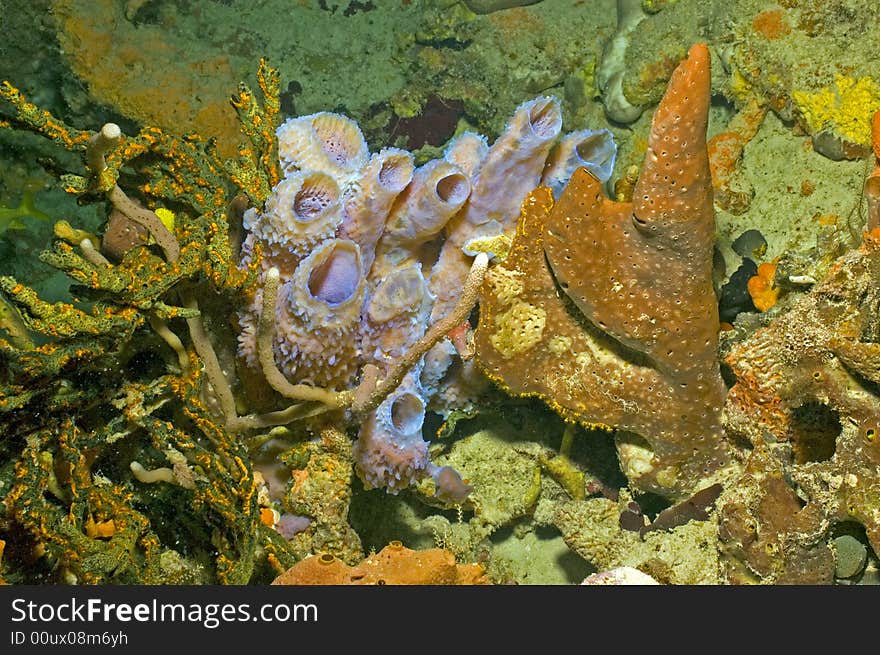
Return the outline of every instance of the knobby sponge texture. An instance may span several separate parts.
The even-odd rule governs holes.
[[[487,276],[477,339],[478,356],[490,377],[514,394],[540,396],[569,419],[636,433],[649,445],[622,463],[632,482],[640,488],[674,496],[684,493],[727,461],[720,420],[725,391],[716,356],[718,327],[717,305],[711,281],[714,216],[705,134],[709,96],[709,59],[705,45],[697,44],[676,71],[653,121],[648,150],[632,203],[616,203],[603,196],[600,183],[583,168],[574,173],[557,204],[547,188],[539,188],[526,199],[510,255]]]

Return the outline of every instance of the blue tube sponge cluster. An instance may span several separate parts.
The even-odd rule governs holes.
[[[366,365],[376,366],[380,377],[425,334],[428,326],[444,317],[456,303],[473,257],[461,248],[471,237],[512,234],[524,196],[540,183],[561,184],[577,166],[585,166],[608,179],[617,149],[607,131],[580,131],[559,139],[562,124],[559,100],[541,96],[518,107],[504,131],[491,146],[483,136],[466,132],[451,143],[443,156],[416,167],[412,153],[393,147],[371,153],[357,124],[346,116],[325,112],[288,119],[277,131],[281,167],[285,174],[262,208],[250,208],[245,215],[241,267],[258,263],[261,275],[277,267],[281,284],[275,310],[275,364],[290,382],[311,384],[338,390],[354,388]],[[438,498],[460,504],[472,489],[454,469],[431,464],[422,428],[428,408],[444,413],[482,387],[477,372],[465,366],[450,369],[456,350],[445,339],[411,369],[398,387],[365,419],[351,419],[359,434],[354,445],[355,469],[366,486],[396,492],[429,475],[434,481]],[[259,293],[239,316],[238,352],[246,365],[259,369],[255,338],[263,300]],[[471,380],[453,379],[467,370]]]

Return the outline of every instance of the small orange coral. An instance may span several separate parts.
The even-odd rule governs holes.
[[[764,312],[768,310],[774,306],[778,300],[780,289],[774,285],[774,279],[778,258],[776,258],[771,262],[766,262],[759,265],[757,269],[757,274],[749,279],[747,286],[750,295],[755,306],[759,311]]]
[[[877,249],[880,248],[880,227],[876,227],[864,234],[864,241],[866,246]]]
[[[96,522],[89,514],[84,526],[86,535],[91,538],[111,538],[116,532],[116,526],[113,519]]]
[[[840,217],[839,215],[833,213],[825,214],[818,213],[813,217],[819,225],[824,227],[833,226],[839,223]]]
[[[260,508],[260,520],[263,525],[270,527],[274,527],[275,523],[277,522],[275,514],[272,509],[267,507]]]
[[[755,31],[769,40],[774,40],[791,32],[791,28],[785,19],[781,10],[767,10],[756,15],[752,22],[752,27]]]

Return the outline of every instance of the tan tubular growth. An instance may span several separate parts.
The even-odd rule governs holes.
[[[122,134],[121,130],[117,124],[113,123],[107,123],[102,126],[101,130],[95,133],[90,139],[86,149],[86,162],[87,166],[93,175],[97,176],[106,169],[105,155],[114,148],[121,142]]]
[[[258,329],[257,344],[258,356],[262,372],[270,386],[285,398],[302,401],[316,401],[322,403],[330,408],[341,407],[347,399],[346,394],[304,384],[291,384],[279,370],[275,362],[272,344],[275,330],[275,310],[277,302],[279,283],[279,270],[273,266],[266,273],[263,291],[263,300]]]
[[[398,360],[394,364],[385,379],[377,385],[374,391],[366,397],[356,392],[355,398],[363,398],[362,402],[351,407],[356,413],[371,411],[377,407],[388,394],[398,387],[407,373],[431,347],[457,326],[464,322],[475,306],[480,296],[480,290],[488,268],[488,254],[480,253],[475,257],[458,302],[449,314],[429,327],[423,336]]]

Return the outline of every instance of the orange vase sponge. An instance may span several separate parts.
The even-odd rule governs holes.
[[[714,472],[724,470],[729,459],[721,427],[721,412],[725,391],[716,354],[719,326],[717,303],[712,284],[712,255],[715,229],[712,190],[705,134],[709,100],[709,55],[705,44],[697,44],[675,72],[653,120],[645,163],[634,189],[633,202],[616,202],[604,197],[601,183],[584,168],[576,170],[557,203],[548,187],[537,188],[523,204],[517,232],[507,258],[491,269],[485,282],[476,337],[477,359],[488,375],[512,394],[541,397],[568,419],[618,431],[618,452],[624,472],[637,489],[683,498]]]

